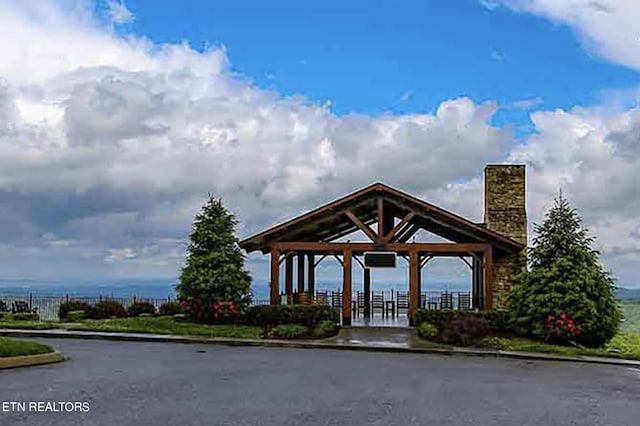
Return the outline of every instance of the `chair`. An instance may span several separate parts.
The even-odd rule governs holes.
[[[302,293],[297,293],[297,304],[302,305],[308,305],[310,302],[309,293],[307,292],[300,292]]]
[[[30,309],[29,306],[28,302],[22,301],[15,301],[13,302],[12,311],[14,313],[35,313],[37,309],[38,308]]]
[[[363,292],[358,291],[356,294],[356,298],[355,313],[357,316],[362,311],[364,315],[365,303],[365,293]]]
[[[0,300],[0,312],[10,312],[10,310],[7,305],[5,301]]]
[[[319,305],[328,305],[328,295],[326,291],[316,291],[315,301],[314,302]]]
[[[337,291],[333,291],[331,297],[331,301],[332,307],[341,308],[343,307],[343,301],[342,292]]]
[[[407,311],[408,311],[409,307],[409,297],[408,292],[399,292],[401,291],[397,292],[396,309],[399,315],[401,309]]]
[[[461,310],[467,310],[471,309],[471,297],[469,293],[458,293],[458,309]]]
[[[371,310],[372,314],[375,314],[375,310],[378,309],[380,310],[381,314],[384,314],[384,308],[385,310],[384,301],[384,293],[381,291],[376,291],[372,292],[372,300],[371,298],[372,306],[371,304],[372,309]]]
[[[453,309],[453,294],[448,292],[442,292],[441,295],[441,308],[444,309]]]
[[[420,299],[419,306],[420,309],[426,309],[427,303],[429,299],[426,292],[422,292],[420,295]]]

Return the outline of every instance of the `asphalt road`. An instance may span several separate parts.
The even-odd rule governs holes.
[[[640,370],[625,367],[485,358],[408,354],[353,352],[343,351],[149,343],[37,339],[52,344],[73,359],[63,363],[39,367],[0,371],[0,402],[89,402],[90,412],[41,412],[37,413],[3,412],[0,404],[0,425],[115,425],[471,425],[562,425],[595,425],[640,426]]]

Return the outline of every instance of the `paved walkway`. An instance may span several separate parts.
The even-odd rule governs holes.
[[[346,327],[341,329],[340,333],[335,337],[326,341],[341,345],[358,346],[391,347],[398,348],[412,348],[411,341],[412,337],[415,332],[413,329],[397,327],[393,328],[389,327],[369,328],[361,327]]]

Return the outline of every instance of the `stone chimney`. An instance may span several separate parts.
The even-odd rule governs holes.
[[[485,186],[484,221],[487,228],[527,245],[526,183],[524,165],[486,165],[485,170]],[[504,253],[494,252],[494,275],[493,308],[503,308],[506,301],[506,296],[513,284],[514,277],[526,267],[526,250],[519,253]]]
[[[526,245],[527,241],[526,187],[525,180],[525,165],[486,165],[485,172],[484,222],[489,229],[500,233]]]

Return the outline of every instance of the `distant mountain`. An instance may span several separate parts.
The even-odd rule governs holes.
[[[618,299],[624,300],[625,299],[640,299],[640,289],[634,289],[624,288],[622,287],[617,289],[617,295]]]

